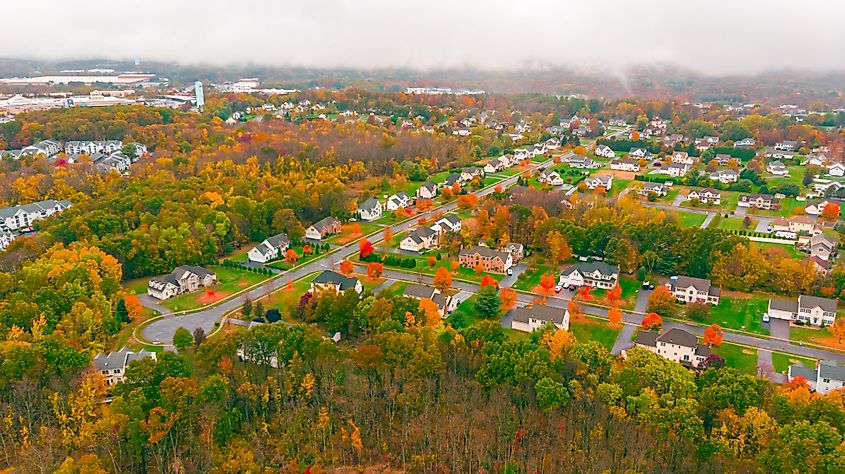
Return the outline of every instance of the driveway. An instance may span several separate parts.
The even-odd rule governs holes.
[[[679,207],[683,201],[684,202],[686,200],[686,196],[679,193],[675,198],[672,204],[673,207]]]
[[[790,338],[790,326],[789,321],[775,318],[770,318],[770,335],[774,338],[782,339],[788,341]]]
[[[635,307],[634,311],[640,313],[646,313],[648,305],[648,301],[653,291],[653,290],[646,289],[640,288],[637,294],[637,298]]]
[[[500,282],[500,287],[511,287],[517,280],[520,275],[528,269],[528,264],[521,263],[513,267],[513,275],[506,275]]]
[[[716,212],[708,212],[706,217],[704,221],[702,223],[700,227],[701,228],[707,228],[710,224],[710,223],[714,218],[717,214]]]
[[[734,216],[737,217],[743,217],[748,214],[747,213],[748,209],[747,207],[737,206],[734,212]]]
[[[158,299],[152,297],[147,294],[140,294],[136,296],[138,296],[139,300],[144,307],[157,311],[161,314],[167,314],[171,312],[170,309],[161,305]]]
[[[626,349],[632,345],[631,340],[638,326],[631,324],[624,324],[617,338],[611,351],[613,355],[618,355],[621,351]]]
[[[758,221],[755,230],[755,232],[767,233],[770,232],[768,227],[772,223],[773,219],[769,217],[757,217]]]

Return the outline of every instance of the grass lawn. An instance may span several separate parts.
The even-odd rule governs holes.
[[[310,289],[310,282],[315,275],[313,274],[307,276],[280,289],[272,293],[265,298],[261,300],[265,310],[273,308],[278,309],[284,318],[290,321],[294,310],[298,307],[300,297]]]
[[[796,184],[799,188],[803,187],[804,167],[800,166],[788,166],[788,176],[773,177],[767,177],[767,184],[770,189],[774,189],[783,184]]]
[[[381,226],[371,222],[355,222],[353,223],[342,225],[342,230],[340,234],[333,236],[326,241],[331,244],[344,245],[358,238],[369,234],[381,229]]]
[[[113,347],[113,351],[119,351],[124,346],[131,346],[140,345],[132,339],[132,334],[135,328],[136,328],[151,318],[160,314],[156,311],[145,307],[142,309],[140,317],[132,321],[121,329],[117,335]]]
[[[477,298],[477,295],[472,295],[457,306],[457,307],[446,320],[454,329],[459,330],[471,326],[483,320],[482,318],[478,316],[475,310],[475,302]]]
[[[780,200],[778,209],[769,211],[753,208],[749,208],[748,213],[750,214],[780,217],[789,217],[793,215],[793,212],[796,207],[804,208],[804,203],[798,201],[794,198],[785,198]]]
[[[790,339],[794,341],[806,342],[840,350],[845,350],[845,344],[838,341],[832,336],[830,332],[825,329],[806,327],[802,327],[793,325],[790,329]]]
[[[739,372],[753,375],[757,374],[757,350],[728,343],[724,343],[713,349],[713,352],[724,358],[727,366],[737,369]]]
[[[142,277],[123,282],[123,287],[127,289],[130,293],[135,294],[145,294],[147,291],[149,281],[152,277]]]
[[[450,171],[443,171],[431,175],[430,174],[429,179],[435,183],[442,184],[451,173]]]
[[[578,341],[583,343],[593,340],[597,341],[610,350],[613,346],[616,339],[622,328],[613,328],[608,326],[605,321],[591,318],[586,318],[581,320],[572,320],[570,324],[570,330],[575,336]]]
[[[635,307],[636,303],[637,294],[642,284],[634,277],[622,276],[619,281],[622,290],[620,300],[617,302],[622,309],[632,309]],[[599,289],[593,289],[590,293],[594,298],[593,302],[604,304],[609,304],[609,301],[605,301],[607,290]]]
[[[540,282],[541,276],[547,273],[555,273],[557,272],[552,272],[552,267],[549,265],[539,265],[533,270],[529,268],[519,276],[516,282],[512,286],[516,289],[527,291],[532,291]],[[557,281],[557,275],[555,274],[555,280]]]
[[[744,218],[736,217],[723,218],[719,221],[718,229],[731,230],[752,230],[756,229],[758,221],[757,219],[752,219],[750,224],[747,228],[743,224]]]
[[[298,253],[299,257],[296,263],[292,265],[285,259],[278,260],[267,264],[268,266],[282,270],[289,270],[294,266],[303,264],[325,255],[325,252],[318,254],[312,251],[312,253],[304,256],[303,245],[291,247]]]
[[[487,176],[493,177],[497,177],[503,179],[507,177],[511,177],[516,175],[523,171],[523,168],[519,166],[513,166],[515,167],[508,168],[493,174]]]
[[[218,284],[211,288],[201,290],[196,292],[180,295],[161,302],[162,305],[174,311],[190,310],[220,301],[237,292],[267,279],[268,275],[259,274],[233,268],[218,266],[208,267],[217,273]]]
[[[364,289],[374,290],[378,287],[382,285],[388,279],[382,277],[375,279],[370,278],[367,274],[354,274],[353,276],[358,278],[361,282]]]
[[[629,186],[632,180],[621,179],[614,177],[609,194],[609,196],[616,196]]]
[[[384,290],[383,291],[388,294],[397,295],[404,295],[404,292],[407,286],[407,282],[398,281],[395,282]]]
[[[732,293],[728,295],[723,293],[717,306],[711,306],[709,323],[714,323],[726,328],[741,330],[762,334],[769,334],[762,326],[761,316],[767,311],[768,303],[768,296],[755,294]]]
[[[377,246],[375,247],[382,248],[386,247],[391,248],[398,248],[402,240],[406,237],[408,233],[407,231],[405,231],[394,234],[390,240],[383,240],[375,245]]]
[[[794,355],[775,352],[772,353],[772,361],[776,372],[786,374],[789,366],[796,363],[802,363],[809,368],[816,368],[816,361],[817,360]]]
[[[248,261],[248,252],[254,247],[261,242],[250,242],[248,243],[242,244],[240,248],[234,250],[227,255],[220,259],[221,261],[226,259],[237,262],[244,262]]]
[[[679,224],[684,227],[700,227],[706,218],[706,214],[702,213],[691,212],[685,211],[671,211],[678,219]]]
[[[403,258],[412,258],[416,260],[416,266],[413,268],[404,268],[397,265],[389,265],[385,262],[385,267],[390,268],[398,268],[410,273],[421,273],[427,275],[434,275],[439,268],[444,267],[452,274],[453,278],[476,282],[480,282],[484,275],[489,275],[483,271],[480,275],[472,269],[460,267],[456,270],[452,270],[451,265],[451,261],[457,261],[457,259],[443,255],[442,259],[436,262],[433,268],[428,265],[428,257],[435,254],[434,252],[429,255],[421,256],[416,256],[402,255]],[[501,274],[490,273],[488,274],[499,282],[503,279],[505,275]]]
[[[801,252],[794,247],[794,245],[773,243],[767,242],[751,242],[752,246],[763,250],[770,248],[778,248],[783,249],[787,253],[790,258],[804,259],[807,255]]]

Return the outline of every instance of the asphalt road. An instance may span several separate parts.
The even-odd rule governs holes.
[[[203,328],[208,335],[225,315],[242,307],[244,302],[248,298],[254,301],[261,297],[285,286],[288,282],[296,280],[315,272],[333,268],[336,264],[359,251],[357,241],[339,247],[334,253],[312,261],[307,264],[287,272],[283,276],[266,282],[249,291],[215,306],[184,314],[165,316],[145,326],[141,332],[143,339],[157,344],[170,345],[177,329],[183,327],[191,332],[198,327]],[[454,211],[458,204],[454,201],[417,216],[431,219],[436,213]],[[393,233],[397,234],[417,225],[417,219],[411,219],[404,222],[391,226]],[[520,175],[518,174],[496,183],[504,188],[516,183]],[[162,307],[152,300],[146,301],[142,299],[142,304],[165,314],[169,311],[161,311]],[[541,163],[532,163],[523,173],[527,173],[550,164],[552,160]],[[495,191],[495,185],[473,192],[481,198]],[[383,233],[379,232],[367,238],[374,244],[383,240]]]

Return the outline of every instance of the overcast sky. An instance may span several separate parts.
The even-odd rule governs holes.
[[[375,68],[406,67],[422,69],[462,67],[506,69],[523,66],[609,67],[618,70],[632,64],[673,63],[711,74],[731,74],[783,68],[845,71],[845,1],[835,0],[427,0],[147,0],[141,3],[110,0],[7,0],[2,2],[3,26],[0,30],[0,57],[47,59],[77,59],[94,58],[159,60],[211,64],[254,63],[285,66]]]

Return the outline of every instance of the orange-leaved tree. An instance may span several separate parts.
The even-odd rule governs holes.
[[[457,202],[457,206],[462,209],[473,209],[477,206],[478,198],[475,194],[466,194],[459,197]]]
[[[436,257],[432,256],[429,256],[427,259],[427,263],[430,268],[434,268],[436,264],[437,260]]]
[[[298,253],[293,249],[288,249],[286,253],[285,254],[285,260],[292,265],[294,265],[297,261],[299,257]]]
[[[703,343],[713,346],[717,346],[722,343],[724,338],[724,334],[722,328],[717,324],[713,324],[704,330],[703,337]]]
[[[827,329],[840,344],[845,336],[845,318],[837,318],[832,325],[828,326]],[[128,303],[127,306],[128,309]]]
[[[828,202],[824,207],[821,213],[821,217],[828,220],[834,220],[838,218],[840,214],[840,206],[833,202]]]
[[[348,260],[343,260],[340,264],[339,268],[341,273],[347,276],[351,275],[351,274],[354,270],[354,263]]]
[[[433,280],[433,284],[435,288],[442,292],[450,288],[452,283],[452,276],[450,272],[444,267],[440,267],[436,272]]]
[[[382,275],[383,271],[383,264],[378,262],[372,262],[367,265],[367,272],[368,276],[372,279],[378,279]]]
[[[621,295],[621,286],[617,283],[611,290],[607,292],[606,297],[609,302],[614,303],[620,299]]]
[[[609,322],[610,326],[615,327],[620,327],[622,320],[622,311],[617,307],[613,307],[609,309],[608,314]]]
[[[516,305],[517,299],[517,295],[516,291],[511,288],[504,287],[500,291],[501,309],[506,310],[512,309]]]
[[[136,295],[129,295],[124,298],[125,305],[129,319],[132,321],[141,316],[143,311],[143,307],[139,299]]]
[[[481,280],[480,284],[480,288],[481,287],[489,286],[498,287],[498,282],[496,279],[489,275],[484,275]]]
[[[645,329],[650,330],[658,330],[661,328],[663,320],[657,313],[652,312],[646,315],[641,322],[641,326]]]
[[[366,239],[362,239],[359,243],[359,255],[361,258],[365,258],[372,254],[374,250],[373,244]]]
[[[441,317],[436,303],[431,298],[422,298],[419,302],[419,307],[423,314],[425,326],[430,327],[438,326],[441,322]]]
[[[555,279],[554,275],[550,274],[545,274],[541,276],[539,284],[535,290],[545,296],[550,296],[554,294]]]
[[[567,310],[570,316],[570,320],[580,320],[584,318],[581,307],[576,300],[573,299],[569,301],[567,306]]]

